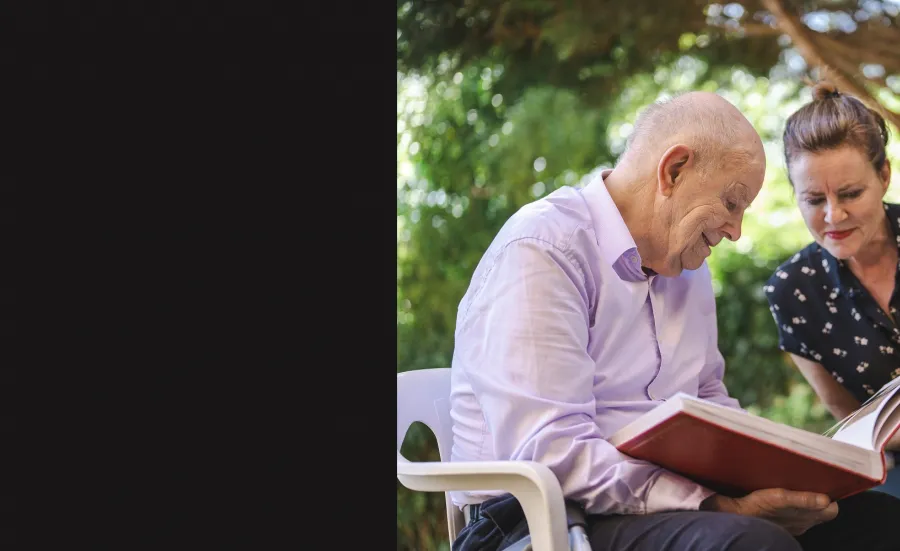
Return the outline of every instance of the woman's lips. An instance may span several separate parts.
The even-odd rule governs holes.
[[[840,240],[844,239],[850,235],[854,230],[850,229],[851,230],[836,231],[826,232],[825,235],[830,238],[834,240]]]

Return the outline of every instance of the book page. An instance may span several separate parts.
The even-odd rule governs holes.
[[[897,407],[898,400],[892,398],[900,396],[897,392],[900,387],[900,378],[896,378],[887,384],[868,400],[858,409],[840,421],[825,434],[833,433],[832,439],[852,444],[866,449],[879,450],[878,431],[883,428],[889,416]]]
[[[888,403],[882,410],[875,428],[875,450],[883,450],[893,434],[892,443],[896,442],[900,432],[895,432],[897,427],[900,422],[900,392],[895,392],[891,398],[887,401]]]

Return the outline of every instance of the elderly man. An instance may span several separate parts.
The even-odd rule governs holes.
[[[521,209],[503,227],[479,263],[459,307],[452,370],[451,407],[454,437],[452,460],[533,460],[547,465],[557,475],[566,498],[583,506],[588,516],[588,532],[593,549],[608,551],[900,549],[891,521],[900,519],[900,500],[871,491],[834,503],[822,495],[771,489],[736,498],[726,497],[659,467],[621,454],[604,438],[681,390],[738,409],[722,383],[724,361],[718,350],[714,295],[705,259],[722,239],[739,240],[743,214],[762,186],[766,160],[759,135],[735,107],[715,94],[694,92],[648,108],[640,116],[627,149],[614,169],[604,171],[582,189],[565,187]],[[514,497],[489,493],[455,493],[454,500],[471,519],[453,546],[455,550],[502,549],[527,535],[527,525]]]

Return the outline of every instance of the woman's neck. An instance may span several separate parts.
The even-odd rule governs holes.
[[[857,277],[864,275],[873,275],[882,273],[889,273],[893,275],[897,268],[898,257],[897,248],[894,236],[886,216],[885,216],[879,232],[853,256],[848,258],[847,262],[850,268]]]

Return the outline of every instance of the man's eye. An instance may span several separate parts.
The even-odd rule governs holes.
[[[737,204],[733,201],[729,200],[726,200],[725,205],[728,211],[732,212],[737,208]]]

